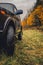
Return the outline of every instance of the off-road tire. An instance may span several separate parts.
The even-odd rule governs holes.
[[[14,33],[15,35],[14,28],[13,26],[9,26],[6,32],[5,39],[6,42],[5,47],[6,45],[5,50],[7,51],[5,51],[8,56],[12,56],[14,52],[14,40],[15,42],[14,38],[15,40]]]

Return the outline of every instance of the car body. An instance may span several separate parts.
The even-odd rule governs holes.
[[[20,41],[22,37],[21,36],[23,36],[21,35],[22,34],[22,27],[20,21],[22,20],[20,19],[20,14],[22,14],[23,12],[22,10],[18,10],[16,7],[16,6],[10,3],[0,3],[0,50],[3,47],[3,48],[6,48],[7,50],[8,54],[11,50],[13,55],[13,50],[12,49],[15,49],[13,48],[13,42],[12,42],[12,39],[14,39],[13,37],[18,38]],[[9,37],[11,41],[10,42],[12,42],[10,45],[9,43],[6,43],[9,42]],[[11,48],[8,53],[8,48]],[[7,44],[9,44],[9,47],[7,47]],[[4,42],[1,42],[2,40],[4,40]],[[8,40],[7,42],[6,40]],[[10,32],[10,31],[12,31]],[[14,33],[14,34],[13,33]],[[6,42],[5,41],[6,41]],[[4,47],[3,46],[4,46]]]

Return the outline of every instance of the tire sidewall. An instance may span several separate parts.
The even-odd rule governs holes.
[[[7,40],[7,36],[11,33],[8,34],[8,32],[10,29],[10,27],[12,27],[13,31],[14,31],[14,27],[13,26],[8,26],[7,30],[6,31],[5,38],[6,44],[5,45],[6,47],[5,48],[6,50],[5,51],[7,55],[13,55],[14,49],[14,33],[13,34],[13,38],[9,43],[9,40]]]

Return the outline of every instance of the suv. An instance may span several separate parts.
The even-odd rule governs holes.
[[[15,39],[16,38],[19,40],[23,39],[22,38],[22,27],[20,21],[21,21],[20,16],[21,13],[22,15],[23,11],[21,10],[17,10],[16,6],[10,3],[0,3],[0,50],[3,48],[5,52],[9,55],[13,55],[14,51]]]

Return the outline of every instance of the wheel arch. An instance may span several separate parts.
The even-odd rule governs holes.
[[[15,30],[15,24],[14,20],[10,17],[8,17],[4,24],[4,26],[3,31],[6,32],[6,30],[8,27],[8,26],[12,25],[14,28],[14,32]]]

